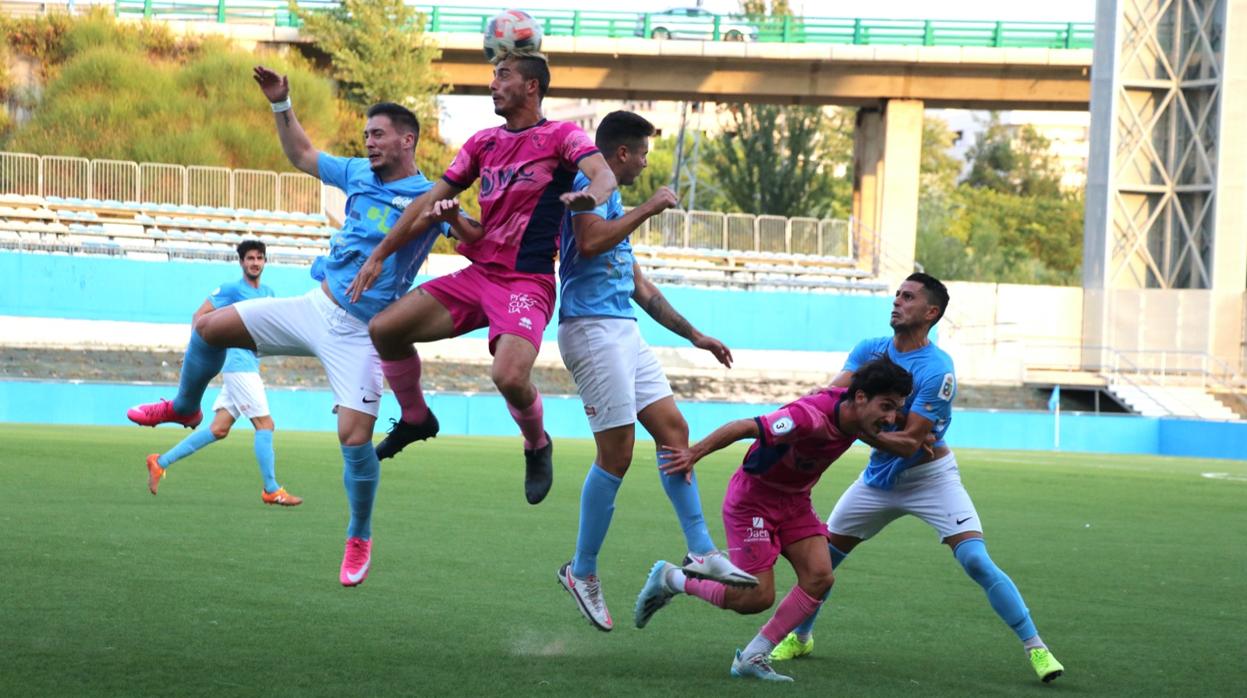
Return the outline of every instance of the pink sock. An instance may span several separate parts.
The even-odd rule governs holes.
[[[688,578],[685,582],[685,593],[698,597],[719,608],[724,608],[726,587],[721,583],[709,580],[703,580]]]
[[[382,371],[397,399],[400,405],[402,421],[414,425],[422,424],[430,414],[420,385],[421,363],[417,353],[410,358],[394,361],[381,360]]]
[[[822,600],[814,598],[798,586],[794,586],[787,596],[782,600],[771,619],[762,627],[760,634],[768,640],[777,645],[792,631],[821,606]]]
[[[524,448],[530,450],[542,448],[549,442],[544,436],[542,396],[537,392],[535,401],[526,408],[518,409],[508,402],[508,410],[520,428],[524,438]]]

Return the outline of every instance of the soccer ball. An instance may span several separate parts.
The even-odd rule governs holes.
[[[500,60],[510,54],[529,55],[540,52],[542,37],[541,24],[525,11],[512,9],[502,12],[490,20],[484,33],[484,55],[491,63]]]

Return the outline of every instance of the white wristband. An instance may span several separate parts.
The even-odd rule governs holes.
[[[270,105],[273,113],[278,113],[285,112],[291,110],[292,106],[291,99],[288,97],[280,102],[271,102]]]

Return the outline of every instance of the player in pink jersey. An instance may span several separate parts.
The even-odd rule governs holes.
[[[592,141],[575,124],[545,120],[540,105],[549,85],[549,70],[544,58],[536,55],[509,55],[496,63],[490,88],[496,113],[506,119],[505,125],[479,131],[467,141],[446,173],[432,190],[409,205],[386,238],[362,266],[352,286],[355,295],[371,287],[386,257],[433,222],[460,216],[456,196],[479,178],[481,214],[479,237],[465,237],[457,250],[472,261],[467,268],[428,282],[377,315],[369,325],[385,374],[403,409],[403,416],[377,448],[380,459],[392,456],[409,443],[428,434],[420,425],[433,419],[419,398],[420,363],[411,344],[440,340],[488,326],[493,379],[523,434],[526,466],[525,495],[531,505],[543,501],[552,483],[552,443],[544,429],[541,397],[530,377],[543,334],[554,308],[556,290],[553,261],[558,247],[558,233],[565,210],[590,211],[605,201],[617,185],[614,175]],[[577,169],[591,180],[588,189],[571,191]]]
[[[732,562],[759,580],[754,588],[731,588],[717,582],[687,578],[679,567],[663,560],[656,562],[636,602],[635,619],[638,628],[644,627],[655,613],[680,592],[696,596],[716,606],[749,615],[770,609],[775,599],[774,565],[780,554],[789,559],[798,581],[745,650],[737,650],[731,669],[731,675],[773,681],[793,680],[772,670],[769,661],[771,649],[817,607],[835,580],[827,543],[829,532],[812,505],[809,493],[824,471],[862,435],[871,435],[894,423],[898,411],[913,388],[911,375],[886,357],[863,364],[848,388],[827,388],[802,397],[765,416],[728,422],[688,449],[670,448],[665,472],[690,472],[698,460],[741,439],[756,438],[730,482],[723,503],[725,534]]]

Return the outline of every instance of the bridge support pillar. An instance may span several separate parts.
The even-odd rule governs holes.
[[[857,115],[854,145],[854,185],[852,202],[853,228],[858,258],[884,281],[895,286],[913,271],[915,248],[924,103],[920,100],[890,99],[880,107],[860,108]]]

